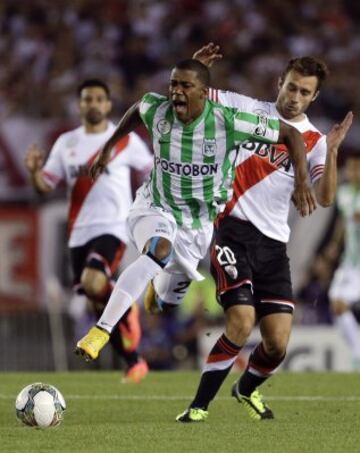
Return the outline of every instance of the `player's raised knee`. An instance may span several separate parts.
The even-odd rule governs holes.
[[[166,266],[166,264],[170,261],[172,254],[173,248],[171,242],[165,238],[161,237],[152,237],[148,242],[145,249],[148,256],[153,259],[162,267]]]

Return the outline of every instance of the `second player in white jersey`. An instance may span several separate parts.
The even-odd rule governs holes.
[[[127,238],[125,224],[131,201],[130,167],[146,172],[152,162],[152,158],[143,141],[135,134],[124,135],[120,141],[116,141],[111,150],[111,161],[106,172],[94,183],[88,175],[88,168],[116,127],[108,119],[112,106],[109,88],[106,83],[98,79],[87,79],[82,82],[77,89],[80,118],[82,126],[61,135],[51,150],[48,158],[44,165],[44,152],[35,144],[30,146],[26,155],[25,163],[30,175],[33,186],[41,193],[48,193],[62,182],[66,185],[69,195],[69,243],[70,259],[73,277],[74,296],[70,305],[74,320],[74,331],[83,329],[83,324],[89,315],[99,316],[113,288],[113,281],[117,276],[119,264],[126,247]],[[111,342],[114,349],[126,362],[127,368],[125,379],[136,383],[148,374],[148,364],[136,353],[141,336],[138,308],[134,303],[118,324],[111,337]]]
[[[227,204],[222,216],[229,215],[244,220],[249,221],[268,237],[284,242],[288,242],[290,233],[288,218],[291,197],[294,189],[294,170],[285,146],[280,144],[270,145],[249,141],[241,145],[236,165],[236,174],[232,199]],[[225,106],[233,107],[260,114],[276,116],[296,128],[303,136],[306,148],[310,177],[313,185],[321,176],[324,169],[326,157],[326,137],[313,125],[305,114],[301,120],[296,122],[286,120],[277,109],[274,102],[261,101],[236,93],[211,89],[209,95],[211,99]]]
[[[112,152],[111,160],[105,173],[94,182],[87,175],[89,166],[95,158],[102,146],[115,130],[115,124],[108,122],[107,130],[100,133],[86,133],[85,128],[82,126],[61,135],[56,141],[42,170],[42,174],[47,184],[53,188],[62,181],[66,183],[70,200],[69,213],[69,246],[71,247],[83,245],[91,239],[102,234],[111,234],[127,243],[125,223],[132,201],[130,176],[131,168],[143,171],[150,170],[153,160],[152,156],[144,142],[136,133],[132,132],[117,143]]]

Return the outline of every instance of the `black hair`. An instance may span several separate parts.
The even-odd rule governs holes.
[[[280,79],[282,83],[285,79],[287,74],[292,70],[297,72],[304,76],[313,76],[317,77],[318,81],[317,89],[318,91],[325,80],[326,80],[329,74],[329,71],[325,62],[318,58],[310,56],[299,57],[290,59],[285,69],[282,74]]]
[[[204,87],[209,87],[210,83],[210,72],[207,66],[206,66],[199,61],[194,59],[188,59],[180,61],[176,64],[175,68],[177,69],[184,70],[188,70],[196,72],[197,74],[198,79],[206,86]]]
[[[99,79],[93,78],[91,79],[87,79],[85,80],[78,86],[77,91],[78,96],[80,97],[83,89],[93,87],[98,87],[102,88],[105,92],[108,98],[110,98],[110,91],[108,85],[103,81]]]

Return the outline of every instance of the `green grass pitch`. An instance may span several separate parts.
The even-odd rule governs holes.
[[[231,384],[236,379],[234,374],[229,376],[217,398],[211,405],[208,420],[204,423],[186,425],[175,422],[175,416],[186,408],[196,389],[199,377],[199,372],[152,372],[146,380],[139,385],[121,384],[121,376],[114,372],[68,373],[0,373],[0,449],[1,453],[14,452],[97,452],[102,453],[165,452],[170,453],[183,452],[238,452],[254,453],[323,452],[360,452],[360,374],[312,373],[279,373],[262,386],[262,391],[275,414],[275,420],[255,422],[248,418],[241,405],[229,396]],[[20,425],[15,418],[14,402],[17,394],[25,385],[39,381],[50,383],[58,387],[65,397],[68,406],[61,426],[44,430],[35,429]]]

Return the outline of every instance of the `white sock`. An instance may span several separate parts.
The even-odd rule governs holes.
[[[340,331],[350,348],[354,358],[360,358],[360,340],[359,327],[354,315],[351,311],[347,311],[340,315],[335,318],[335,322]]]
[[[148,283],[163,269],[157,263],[146,255],[142,255],[138,258],[122,272],[114,287],[109,300],[97,324],[100,327],[106,330],[110,333],[116,324],[133,303],[142,294]]]

